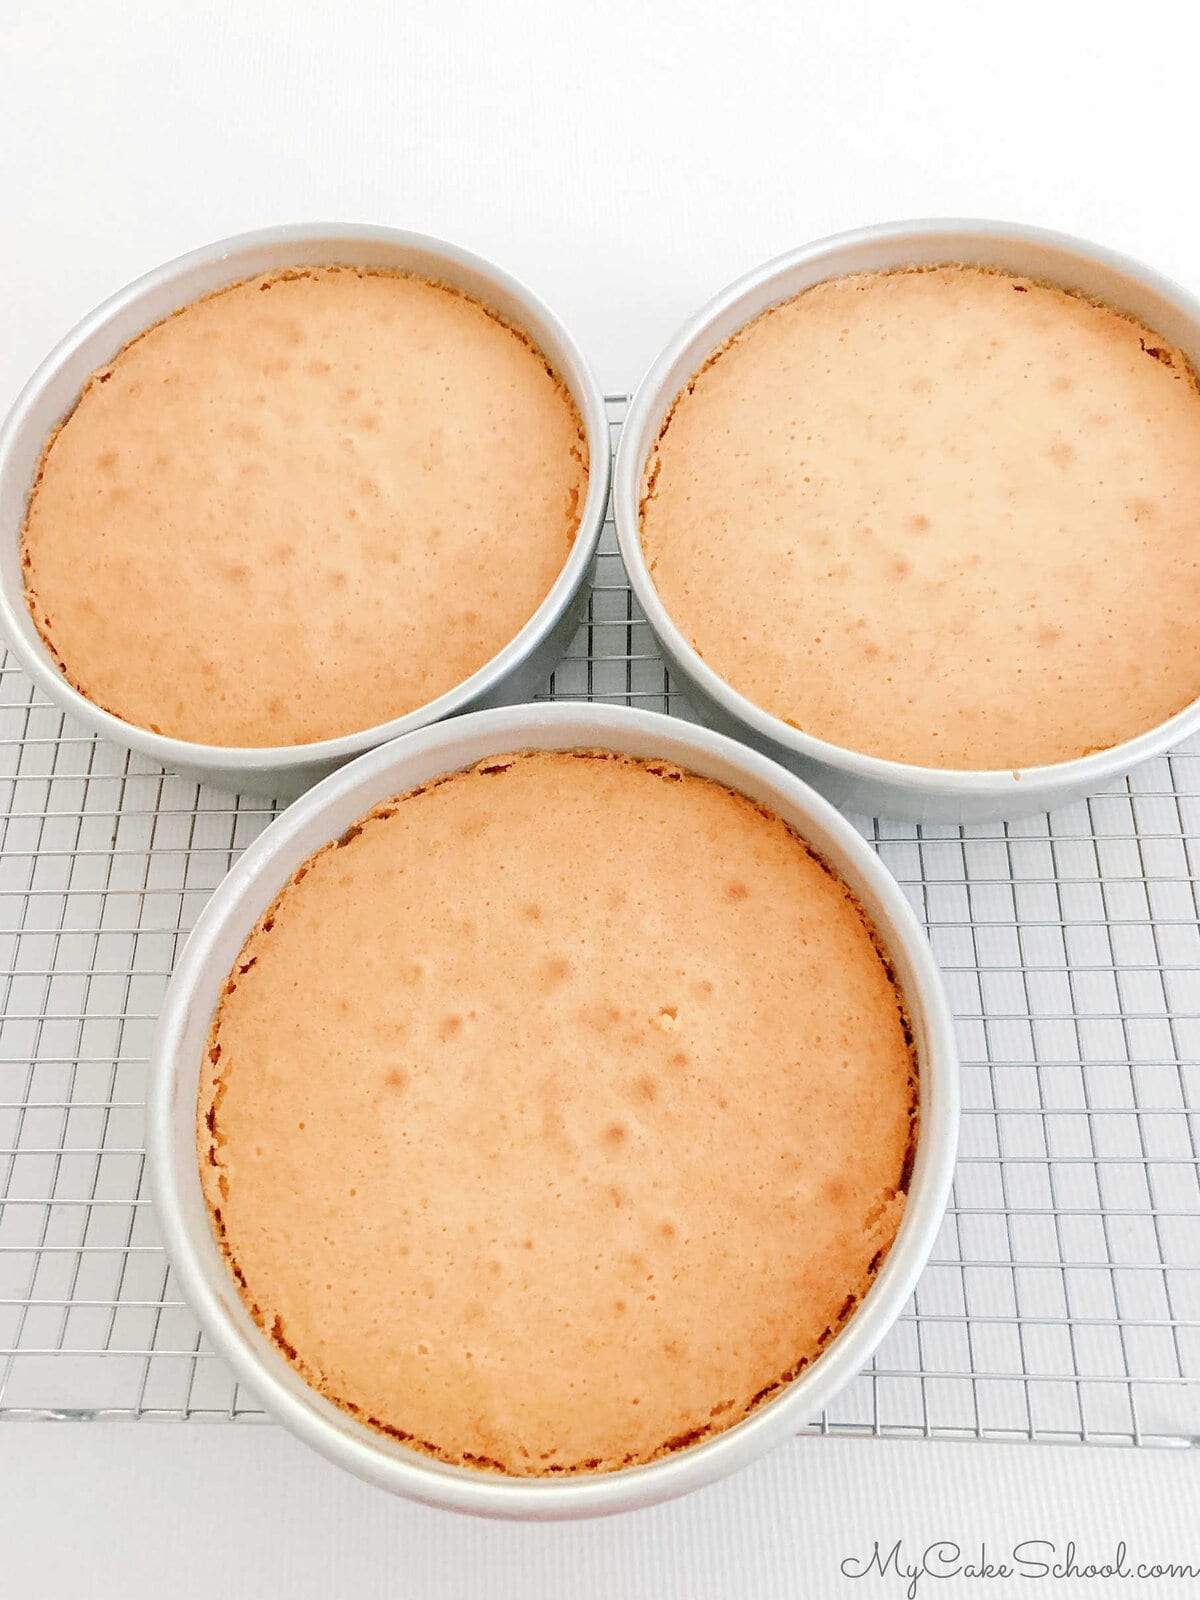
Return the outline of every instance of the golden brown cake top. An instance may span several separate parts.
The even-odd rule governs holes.
[[[572,545],[587,489],[587,451],[574,403],[531,341],[471,298],[447,287],[394,273],[331,267],[262,275],[191,304],[138,337],[92,379],[46,451],[25,527],[26,594],[40,632],[69,680],[94,702],[134,724],[186,740],[234,746],[296,745],[369,728],[420,707],[470,676],[515,636],[550,590]]]
[[[829,279],[749,323],[681,392],[647,461],[640,536],[656,587],[675,622],[717,674],[753,702],[808,733],[859,752],[929,767],[1003,770],[1057,762],[1116,744],[1165,720],[1200,693],[1200,390],[1184,355],[1128,316],[1053,286],[982,269],[951,266]]]
[[[916,1072],[901,998],[867,921],[845,885],[769,810],[671,765],[594,753],[508,755],[380,806],[300,869],[246,942],[215,1019],[198,1100],[202,1178],[220,1237],[253,1315],[313,1385],[360,1418],[446,1460],[524,1475],[609,1469],[651,1458],[736,1422],[817,1354],[866,1291],[899,1225],[913,1154]]]

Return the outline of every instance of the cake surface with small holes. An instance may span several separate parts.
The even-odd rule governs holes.
[[[671,764],[592,752],[507,754],[382,804],[300,867],[252,932],[227,982],[210,1034],[198,1098],[198,1160],[215,1230],[251,1315],[312,1386],[364,1422],[447,1462],[524,1476],[611,1470],[657,1458],[730,1426],[777,1392],[828,1344],[868,1290],[901,1222],[916,1146],[917,1066],[902,994],[872,927],[848,888],[775,813]]]
[[[647,459],[642,488],[641,541],[654,584],[675,624],[719,677],[753,703],[805,732],[848,750],[924,767],[999,771],[1053,764],[1118,744],[1167,720],[1200,694],[1200,390],[1185,354],[1127,315],[1054,286],[990,270],[952,265],[828,279],[753,320],[716,353],[678,396]]]
[[[466,680],[515,637],[550,591],[570,552],[586,497],[589,465],[582,423],[571,396],[526,335],[456,289],[396,273],[333,267],[268,273],[195,301],[135,339],[91,379],[44,453],[22,536],[26,594],[38,630],[67,679],[94,703],[139,727],[191,742],[230,747],[293,746],[365,730],[415,710]]]

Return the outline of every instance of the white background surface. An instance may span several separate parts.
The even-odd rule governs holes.
[[[337,6],[273,0],[197,8],[174,1],[6,4],[0,9],[1,407],[49,346],[98,300],[159,261],[211,238],[277,221],[313,218],[385,221],[454,238],[523,276],[572,326],[608,389],[628,389],[668,334],[699,302],[756,261],[832,230],[890,217],[958,214],[1009,217],[1099,238],[1200,289],[1192,74],[1200,17],[1177,6],[1034,5],[783,3],[456,3]],[[0,1596],[256,1595],[685,1597],[903,1594],[902,1582],[840,1579],[838,1561],[899,1537],[915,1552],[935,1536],[1000,1550],[1021,1538],[1076,1539],[1082,1554],[1101,1561],[1122,1536],[1136,1558],[1200,1561],[1200,1457],[1192,1453],[799,1440],[743,1477],[677,1506],[603,1524],[545,1529],[486,1526],[396,1503],[344,1479],[272,1428],[10,1425],[0,1428]],[[925,1580],[916,1592],[940,1596],[1111,1594],[1115,1583]],[[1186,1586],[1147,1582],[1128,1593],[1184,1593]]]

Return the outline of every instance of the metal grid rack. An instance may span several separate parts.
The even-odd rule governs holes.
[[[1013,825],[938,828],[859,821],[927,924],[957,1018],[965,1099],[961,1151],[950,1210],[915,1296],[869,1368],[812,1427],[834,1433],[1186,1444],[1200,1439],[1200,744],[1196,740],[1091,801]],[[180,945],[211,890],[275,812],[269,803],[196,787],[86,734],[44,700],[6,658],[0,678],[0,1416],[244,1419],[263,1415],[203,1340],[166,1266],[148,1196],[141,1126],[153,1018]],[[687,716],[634,605],[609,527],[586,623],[547,687],[548,696],[630,703]],[[614,434],[625,405],[609,402]]]

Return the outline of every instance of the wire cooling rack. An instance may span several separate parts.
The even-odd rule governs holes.
[[[926,827],[855,820],[903,886],[929,930],[957,1018],[964,1100],[961,1149],[950,1210],[914,1297],[869,1368],[812,1427],[821,1431],[899,1436],[1053,1439],[1135,1444],[1200,1443],[1200,1159],[1200,947],[1200,742],[1192,742],[1093,800],[1009,826]],[[165,1261],[150,1204],[142,1139],[146,1063],[154,1017],[179,948],[211,890],[276,811],[270,803],[195,786],[87,734],[47,703],[7,658],[0,678],[0,1416],[249,1419],[263,1415],[202,1338]],[[636,609],[608,527],[586,621],[545,695],[630,703],[687,716]],[[615,435],[625,403],[609,402]]]

